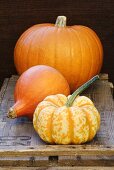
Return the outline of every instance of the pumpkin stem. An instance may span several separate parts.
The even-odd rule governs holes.
[[[56,20],[55,26],[60,27],[65,27],[66,25],[66,18],[67,20],[66,16],[58,16]]]
[[[12,118],[12,119],[17,117],[15,110],[11,107],[8,112],[7,116],[8,118]]]
[[[73,103],[76,97],[81,93],[87,88],[95,81],[100,78],[99,77],[97,74],[96,76],[95,76],[84,84],[77,89],[70,97],[67,101],[65,105],[68,107],[72,106]]]

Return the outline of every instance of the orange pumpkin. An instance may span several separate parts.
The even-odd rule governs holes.
[[[23,73],[26,70],[32,66],[40,64],[52,66],[61,72],[67,80],[70,86],[72,92],[78,87],[95,75],[99,73],[102,65],[103,55],[103,51],[101,43],[98,37],[94,31],[87,27],[79,25],[70,26],[66,26],[66,17],[64,16],[59,16],[57,19],[56,24],[38,24],[33,26],[23,33],[22,35],[17,42],[14,52],[14,59],[17,70],[19,74]]]
[[[41,65],[39,66],[35,66],[29,69],[21,75],[16,84],[14,95],[15,100],[15,104],[11,107],[8,113],[8,117],[13,118],[19,117],[22,116],[27,116],[31,119],[32,119],[34,111],[38,103],[42,101],[46,96],[53,94],[61,93],[65,95],[67,95],[70,93],[69,86],[65,78],[55,69],[48,66],[45,66]]]

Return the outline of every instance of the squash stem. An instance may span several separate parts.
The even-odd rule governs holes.
[[[68,107],[72,106],[73,103],[76,97],[81,93],[87,88],[95,81],[100,78],[99,77],[97,74],[96,76],[95,76],[84,84],[77,89],[70,97],[67,101],[65,105]]]
[[[67,20],[66,16],[58,16],[56,20],[55,26],[60,27],[66,27],[66,18]]]

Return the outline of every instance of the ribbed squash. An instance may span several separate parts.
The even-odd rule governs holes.
[[[33,124],[36,131],[38,133],[42,140],[49,143],[54,144],[52,143],[61,144],[79,144],[84,143],[93,139],[99,129],[100,125],[100,115],[93,103],[88,97],[78,95],[88,86],[99,77],[96,76],[88,82],[82,86],[76,91],[75,91],[73,95],[68,97],[62,94],[52,95],[47,97],[40,103],[38,105],[35,111],[33,119]]]

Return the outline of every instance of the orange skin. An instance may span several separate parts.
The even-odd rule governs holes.
[[[70,86],[71,92],[75,91],[77,88],[83,84],[92,77],[100,72],[103,60],[103,50],[102,45],[98,37],[94,31],[87,27],[79,25],[62,27],[58,27],[53,24],[37,24],[30,28],[22,34],[22,35],[17,42],[14,52],[14,59],[17,70],[19,74],[21,74],[26,70],[32,66],[40,64],[52,66],[61,72],[67,80]]]
[[[22,74],[18,80],[16,84],[14,95],[15,101],[15,103],[12,108],[15,112],[16,113],[16,117],[24,116],[28,116],[31,120],[33,118],[33,114],[35,109],[39,102],[40,102],[47,96],[51,94],[56,94],[61,93],[67,96],[70,92],[69,86],[67,82],[63,76],[56,70],[55,69],[48,66],[44,66],[43,65],[39,66],[35,66],[31,68]]]

